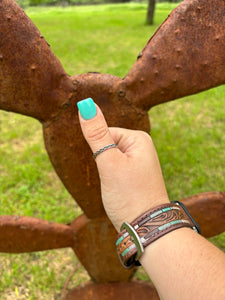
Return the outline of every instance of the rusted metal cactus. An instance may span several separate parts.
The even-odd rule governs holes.
[[[71,247],[88,272],[95,283],[75,289],[68,294],[68,299],[90,299],[90,293],[94,299],[121,299],[125,297],[128,289],[133,291],[134,299],[159,299],[151,284],[129,282],[136,269],[126,270],[122,268],[115,252],[114,243],[116,232],[105,214],[101,200],[99,180],[96,167],[91,155],[90,150],[83,138],[77,117],[76,102],[90,96],[101,106],[109,125],[134,129],[140,129],[149,132],[150,126],[147,112],[152,107],[158,104],[202,91],[225,83],[225,0],[185,0],[176,8],[159,28],[139,55],[138,59],[124,79],[104,74],[89,73],[70,77],[64,71],[59,61],[54,55],[42,35],[23,11],[13,0],[1,0],[0,5],[0,109],[20,113],[37,119],[42,123],[46,149],[57,174],[67,189],[85,213],[73,221],[71,225],[56,224],[29,217],[0,216],[0,252],[19,253],[67,247]],[[185,199],[183,201],[201,226],[203,235],[209,237],[225,231],[225,192],[208,192]],[[205,214],[206,210],[213,213]],[[106,295],[106,290],[111,292]]]

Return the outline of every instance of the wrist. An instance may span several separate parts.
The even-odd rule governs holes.
[[[144,253],[144,249],[154,242],[170,232],[180,228],[187,227],[192,229],[200,233],[200,229],[198,225],[191,216],[183,204],[177,201],[175,202],[158,206],[146,212],[142,215],[129,224],[125,222],[122,226],[121,231],[117,238],[116,245],[117,252],[122,264],[126,267],[132,267],[139,259]]]

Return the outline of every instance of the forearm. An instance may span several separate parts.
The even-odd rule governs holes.
[[[124,221],[129,223],[145,212],[162,204],[169,203],[157,155],[151,138],[143,132],[117,128],[108,128],[100,108],[95,105],[93,100],[89,98],[77,103],[80,113],[79,117],[83,133],[93,152],[102,153],[95,158],[101,182],[102,199],[107,214],[118,231]],[[163,300],[225,300],[225,255],[191,229],[183,228],[173,231],[161,237],[146,247],[141,259],[142,264],[154,283]],[[107,151],[101,151],[106,147],[115,143],[117,147],[109,147]]]
[[[211,300],[215,299],[220,300],[225,300],[225,257],[224,253],[198,234],[192,230],[187,228],[183,228],[171,232],[154,242],[146,248],[144,253],[140,260],[143,266],[156,287],[161,299],[166,300],[204,300]]]

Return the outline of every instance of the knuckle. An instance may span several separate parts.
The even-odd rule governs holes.
[[[140,137],[147,140],[152,141],[152,139],[150,135],[151,134],[146,133],[148,132],[142,131],[138,131],[140,135]]]
[[[108,131],[109,132],[107,127],[103,126],[98,126],[100,127],[94,128],[88,133],[88,139],[93,142],[104,140],[104,138],[108,135]]]

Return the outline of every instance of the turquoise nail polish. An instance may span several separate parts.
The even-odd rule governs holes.
[[[91,119],[96,116],[97,112],[95,104],[91,97],[78,102],[77,105],[80,113],[83,119],[87,120]]]

